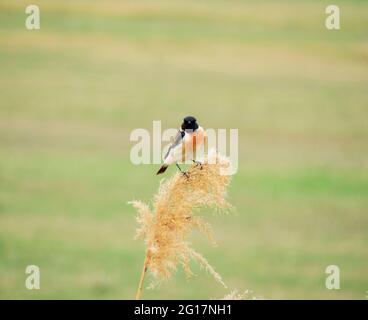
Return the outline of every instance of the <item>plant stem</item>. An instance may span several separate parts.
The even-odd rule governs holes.
[[[149,259],[147,251],[146,253],[144,263],[140,279],[138,289],[136,295],[136,300],[139,300],[141,298],[141,294],[143,286],[145,276],[148,266],[148,261]]]

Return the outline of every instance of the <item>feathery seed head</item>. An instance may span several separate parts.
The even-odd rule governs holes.
[[[193,275],[188,264],[193,260],[206,269],[220,283],[226,287],[220,276],[202,255],[191,248],[187,240],[189,234],[193,227],[197,227],[202,232],[213,242],[212,230],[209,224],[205,222],[198,216],[193,214],[193,210],[202,207],[207,207],[217,210],[225,210],[231,207],[227,201],[227,188],[230,182],[230,176],[223,175],[224,170],[228,169],[230,163],[228,159],[221,156],[216,152],[212,152],[204,160],[202,166],[194,164],[188,168],[189,179],[179,173],[161,183],[158,192],[154,198],[152,209],[140,201],[132,201],[131,203],[138,212],[137,221],[139,225],[136,236],[144,239],[147,247],[147,267],[154,279],[153,286],[170,277],[176,269],[177,265],[181,264],[187,276]]]

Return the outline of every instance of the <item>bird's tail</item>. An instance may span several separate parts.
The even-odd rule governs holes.
[[[168,165],[167,164],[163,164],[156,174],[157,175],[164,173],[168,167]]]

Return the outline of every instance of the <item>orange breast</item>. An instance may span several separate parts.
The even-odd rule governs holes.
[[[205,137],[204,131],[203,129],[199,129],[196,131],[193,141],[194,139],[194,145],[195,147],[198,146],[202,145],[204,142],[204,135]]]
[[[205,135],[203,129],[198,129],[191,137],[191,139],[188,139],[185,143],[184,147],[185,149],[184,153],[195,153],[198,147],[199,147],[204,143]]]

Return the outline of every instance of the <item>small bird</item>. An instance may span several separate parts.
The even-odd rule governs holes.
[[[179,162],[183,162],[190,159],[194,162],[201,165],[198,161],[195,160],[196,151],[199,150],[199,147],[204,144],[206,137],[206,132],[202,127],[198,125],[196,118],[188,116],[183,119],[183,122],[173,142],[170,146],[164,158],[164,162],[160,169],[158,170],[157,175],[164,173],[168,167],[170,165],[175,163],[178,168],[184,175],[188,176],[186,172],[182,171],[178,163]]]

